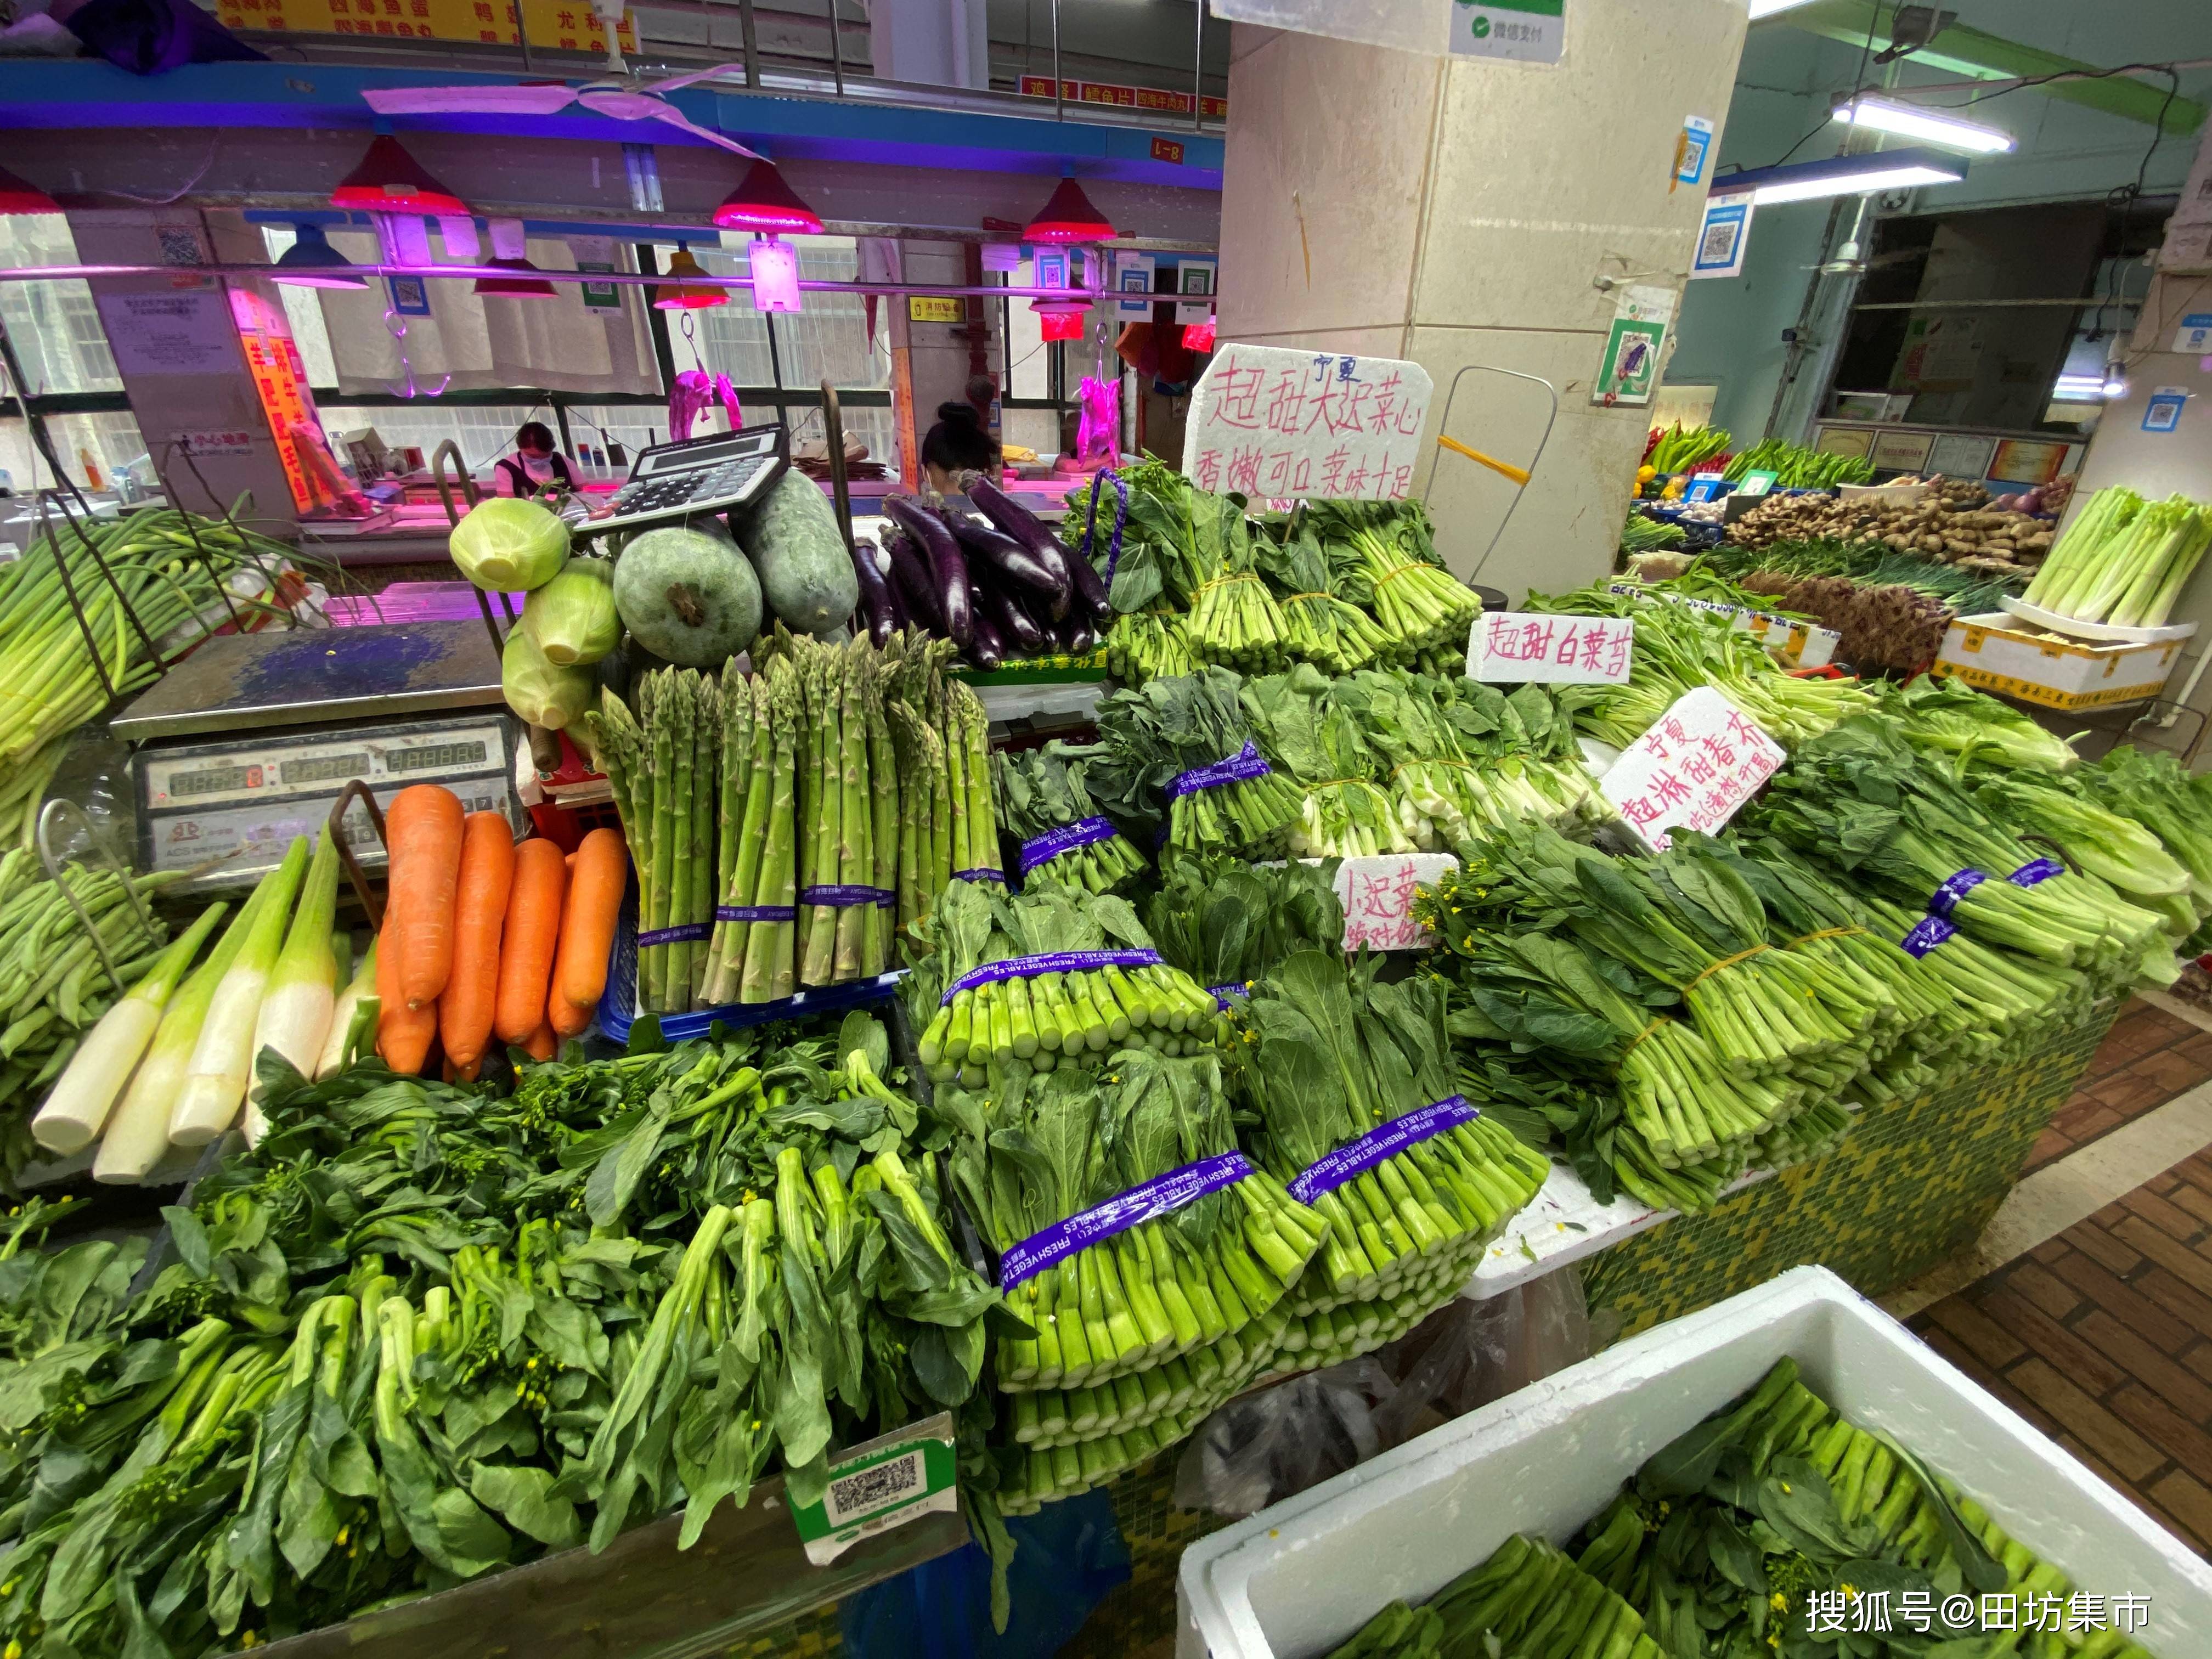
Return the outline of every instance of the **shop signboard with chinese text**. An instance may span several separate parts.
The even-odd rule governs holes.
[[[217,0],[216,15],[224,25],[235,30],[357,35],[504,45],[519,44],[515,6],[518,3],[532,44],[559,50],[604,52],[607,46],[605,26],[586,0]],[[625,10],[616,36],[625,53],[638,50],[632,20]]]
[[[1411,362],[1231,343],[1221,344],[1194,392],[1186,430],[1182,470],[1202,489],[1257,498],[1340,497],[1398,500],[1410,495],[1433,386],[1427,370]]]
[[[1468,678],[1486,683],[1623,684],[1630,678],[1634,628],[1633,618],[1492,611],[1480,617],[1472,627],[1467,670]]]

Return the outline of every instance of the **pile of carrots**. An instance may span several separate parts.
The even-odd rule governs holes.
[[[494,1038],[550,1060],[562,1040],[585,1030],[605,986],[609,955],[627,878],[628,851],[620,830],[599,828],[586,835],[573,856],[544,838],[515,842],[507,817],[495,811],[467,813],[450,790],[428,784],[408,787],[394,798],[386,817],[389,867],[387,910],[375,950],[378,1053],[395,1072],[420,1075],[435,1039],[453,1075],[471,1080]]]

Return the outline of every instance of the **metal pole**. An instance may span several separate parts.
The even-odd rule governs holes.
[[[838,0],[829,0],[828,11],[830,29],[836,89],[836,94],[841,99],[844,91],[844,73],[842,50],[842,32],[838,13]]]
[[[520,0],[510,0],[510,9],[516,23],[524,71],[527,74],[535,73],[531,46],[528,38],[526,21]]]
[[[1059,0],[1050,0],[1050,13],[1053,76],[1056,120],[1064,120]]]
[[[755,12],[753,0],[739,0],[743,57],[746,86],[757,88],[761,83]]]
[[[1196,0],[1196,24],[1194,61],[1194,106],[1193,124],[1194,131],[1200,130],[1202,124],[1203,93],[1203,52],[1206,0]]]

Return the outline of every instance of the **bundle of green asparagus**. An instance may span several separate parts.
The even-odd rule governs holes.
[[[1149,868],[1147,861],[1109,819],[1098,815],[1085,782],[1087,766],[1098,750],[1054,740],[1039,749],[999,752],[996,757],[1001,819],[1019,844],[1019,872],[1024,887],[1068,886],[1100,893],[1114,890]]]
[[[681,1013],[699,1004],[705,988],[716,897],[714,884],[722,737],[721,688],[714,678],[696,670],[669,668],[640,676],[633,693],[634,709],[606,690],[591,726],[602,769],[609,777],[638,878],[637,1007],[642,1011]]]

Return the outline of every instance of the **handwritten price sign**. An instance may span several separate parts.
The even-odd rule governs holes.
[[[1338,870],[1334,888],[1345,912],[1344,948],[1348,953],[1364,945],[1381,951],[1425,948],[1430,942],[1428,928],[1411,915],[1411,906],[1417,887],[1435,883],[1444,872],[1457,868],[1457,859],[1442,853],[1356,856],[1344,859]]]
[[[1494,612],[1480,617],[1471,629],[1467,669],[1468,678],[1488,683],[1620,684],[1630,678],[1634,628],[1632,618],[1577,617],[1531,613]]]
[[[1685,826],[1710,835],[1722,828],[1787,757],[1779,745],[1716,690],[1708,686],[1688,692],[1623,754],[1601,780],[1601,790],[1649,846],[1663,850],[1669,843],[1667,830]]]
[[[1410,362],[1230,343],[1219,347],[1194,391],[1187,424],[1182,470],[1201,489],[1285,499],[1310,496],[1398,499],[1409,494],[1433,383],[1426,370]]]

